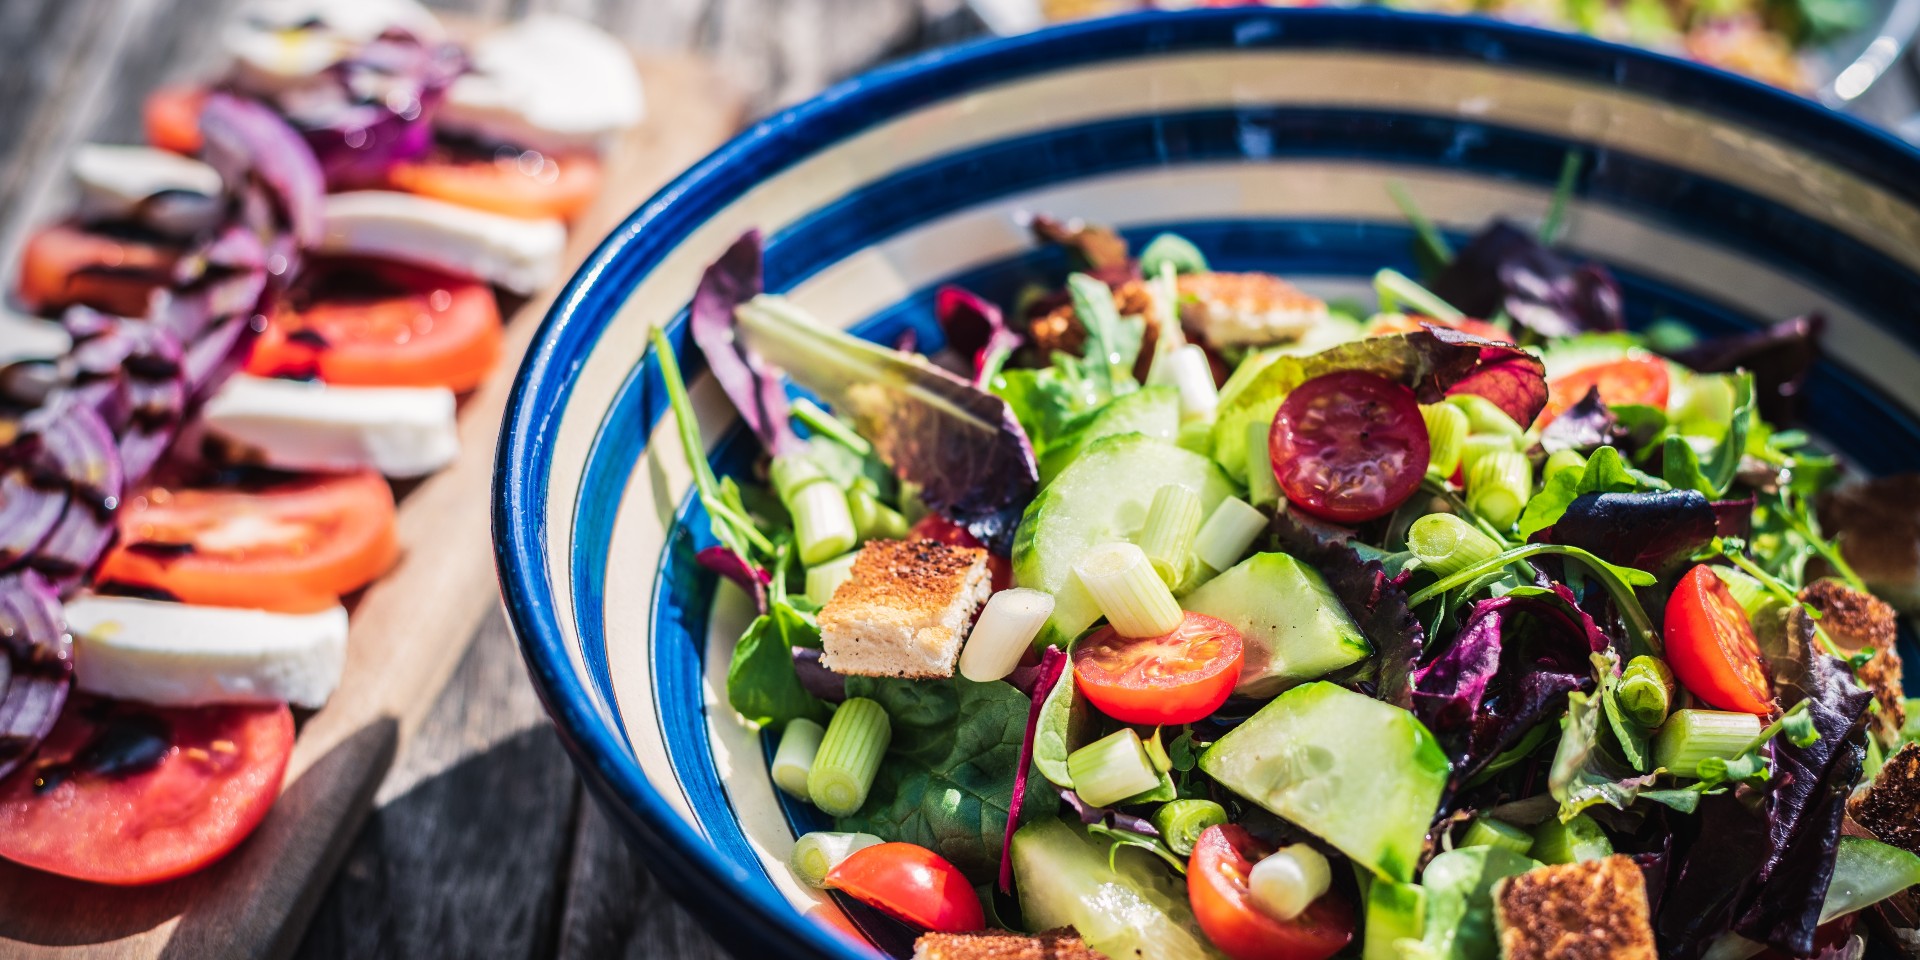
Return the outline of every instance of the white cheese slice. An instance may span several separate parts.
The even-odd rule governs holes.
[[[238,375],[228,380],[202,410],[202,422],[208,435],[232,447],[240,460],[286,470],[340,472],[370,468],[395,479],[428,475],[450,464],[459,452],[454,395],[445,388],[339,386]]]
[[[75,641],[75,678],[80,689],[93,694],[166,706],[285,702],[308,708],[322,707],[338,685],[344,666],[349,618],[343,606],[311,614],[290,614],[85,594],[65,604],[66,621]]]
[[[59,359],[72,349],[72,337],[59,322],[17,314],[0,304],[0,366],[25,361],[47,361]]]
[[[580,19],[542,13],[483,36],[470,50],[471,71],[454,82],[435,118],[440,127],[480,138],[548,152],[596,149],[609,135],[637,124],[645,113],[642,86],[632,53],[611,35]]]
[[[171,236],[188,236],[210,227],[218,220],[223,183],[220,174],[208,164],[164,150],[141,146],[82,144],[74,153],[70,167],[80,193],[77,214],[82,221],[91,222],[137,219]],[[163,194],[172,194],[171,202],[148,203]]]
[[[444,40],[445,30],[431,11],[413,0],[252,0],[223,31],[222,42],[234,60],[234,80],[239,87],[261,94],[272,94],[303,85],[391,29],[408,33],[428,43]]]
[[[358,191],[331,195],[326,199],[325,228],[319,249],[325,253],[354,254],[402,260],[489,282],[518,294],[531,294],[553,282],[560,273],[566,237],[565,227],[558,219],[521,219],[464,207],[433,199],[391,191]]]

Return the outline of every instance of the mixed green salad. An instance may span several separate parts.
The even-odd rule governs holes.
[[[749,232],[707,271],[690,307],[690,336],[768,455],[749,478],[713,474],[666,333],[653,341],[712,534],[698,560],[751,592],[761,612],[735,648],[726,683],[731,708],[768,737],[773,781],[823,827],[797,839],[792,869],[836,896],[871,939],[898,955],[1203,958],[1858,957],[1874,931],[1911,951],[1920,923],[1906,891],[1920,880],[1920,752],[1901,692],[1896,612],[1863,583],[1815,506],[1844,471],[1791,424],[1822,322],[1805,316],[1756,333],[1708,340],[1671,321],[1626,332],[1620,287],[1604,268],[1554,250],[1563,201],[1537,231],[1497,220],[1457,249],[1414,213],[1422,278],[1380,270],[1377,307],[1325,303],[1270,273],[1215,271],[1195,243],[1165,233],[1138,251],[1105,227],[1032,217],[1036,241],[1063,249],[1072,271],[1004,306],[952,287],[936,298],[946,348],[937,359],[852,338],[761,288],[761,238]]]

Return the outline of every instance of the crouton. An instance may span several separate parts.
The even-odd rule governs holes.
[[[1872,726],[1876,737],[1884,744],[1896,743],[1905,718],[1902,687],[1902,661],[1895,648],[1898,628],[1896,612],[1891,606],[1870,594],[1851,589],[1838,580],[1823,579],[1806,586],[1798,596],[1801,601],[1822,614],[1819,625],[1840,647],[1850,652],[1872,649],[1876,654],[1858,670],[1857,675],[1873,692],[1879,709],[1873,715]]]
[[[1029,335],[1043,359],[1056,351],[1078,356],[1083,354],[1087,330],[1070,302],[1064,302],[1034,317],[1029,323]],[[1112,290],[1118,314],[1124,317],[1139,317],[1144,323],[1141,349],[1136,363],[1135,376],[1144,380],[1145,372],[1153,357],[1162,318],[1145,283],[1138,279],[1129,279]]]
[[[1850,800],[1849,813],[1855,821],[1884,842],[1920,856],[1920,744],[1911,743],[1904,746],[1886,761],[1870,785]]]
[[[854,561],[849,578],[838,587],[818,616],[823,645],[822,665],[839,674],[912,678],[952,677],[966,631],[991,590],[985,549],[948,545],[930,540],[894,541],[867,541]]]
[[[1900,474],[1853,482],[1823,492],[1818,499],[1818,517],[1822,528],[1836,541],[1846,561],[1876,595],[1907,614],[1920,613],[1920,511],[1914,508],[1920,501],[1920,474]]]
[[[1499,882],[1495,888],[1495,909],[1502,960],[1656,960],[1656,951],[1644,876],[1632,859],[1624,854],[1600,859],[1540,868]]]
[[[916,941],[913,960],[1105,960],[1104,956],[1090,948],[1070,930],[1060,929],[1029,935],[995,931],[960,934],[926,933]]]
[[[1279,277],[1262,273],[1205,273],[1181,275],[1178,280],[1183,326],[1193,330],[1214,348],[1234,346],[1260,346],[1296,340],[1328,317],[1326,302],[1303,292]]]

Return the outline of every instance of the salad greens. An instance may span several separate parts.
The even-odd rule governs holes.
[[[700,561],[756,594],[762,611],[734,648],[727,701],[746,723],[800,731],[779,749],[783,788],[805,802],[813,762],[866,789],[833,825],[891,843],[820,838],[807,849],[953,881],[881,891],[817,862],[802,878],[939,933],[1062,926],[1105,955],[1493,960],[1512,925],[1602,925],[1662,956],[1806,955],[1874,910],[1894,916],[1920,875],[1920,856],[1848,819],[1847,800],[1916,738],[1900,692],[1894,610],[1870,594],[1814,508],[1841,477],[1839,462],[1789,423],[1822,322],[1804,317],[1758,333],[1707,340],[1669,321],[1647,334],[1625,332],[1621,289],[1604,268],[1556,250],[1582,166],[1570,156],[1548,219],[1537,232],[1498,220],[1464,244],[1451,244],[1392,186],[1414,227],[1426,284],[1387,269],[1375,276],[1383,310],[1363,323],[1266,274],[1219,272],[1191,240],[1162,233],[1133,261],[1123,236],[1098,225],[1033,216],[1035,239],[1064,248],[1072,272],[1004,306],[954,286],[935,294],[935,319],[972,379],[828,328],[760,286],[758,236],[747,234],[704,277],[690,317],[694,341],[772,460],[773,491],[716,477],[697,454],[691,469],[712,523]],[[1580,862],[1603,858],[1633,883],[1603,911],[1577,896]],[[685,449],[704,450],[664,333],[654,336]],[[1551,909],[1503,899],[1506,879],[1526,874],[1528,887],[1574,898]],[[817,534],[842,497],[854,522],[827,550]],[[890,654],[887,668],[846,668],[852,648]],[[822,398],[789,401],[782,373]]]

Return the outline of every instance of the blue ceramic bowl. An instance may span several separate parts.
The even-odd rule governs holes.
[[[733,947],[798,957],[852,957],[860,952],[806,913],[835,910],[782,866],[793,836],[813,815],[782,803],[766,776],[764,746],[724,708],[727,655],[745,620],[742,599],[691,562],[707,539],[645,332],[665,323],[689,373],[716,468],[740,470],[754,445],[688,346],[683,313],[702,267],[749,225],[767,232],[766,282],[824,317],[884,342],[912,328],[924,349],[939,346],[931,291],[954,281],[1005,301],[1028,280],[1063,274],[1060,254],[1034,248],[1011,215],[1029,208],[1116,224],[1137,242],[1164,228],[1189,236],[1223,269],[1269,268],[1322,290],[1348,294],[1381,265],[1410,269],[1410,230],[1382,187],[1398,179],[1442,228],[1463,237],[1495,214],[1538,219],[1569,149],[1586,151],[1566,244],[1617,271],[1635,323],[1675,316],[1711,333],[1752,327],[1815,308],[1831,318],[1828,354],[1806,396],[1812,423],[1866,471],[1920,468],[1920,155],[1878,131],[1769,88],[1672,59],[1555,33],[1474,21],[1362,11],[1240,9],[1122,17],[932,53],[849,82],[752,128],[663,190],[612,234],[558,298],[519,377],[499,450],[494,527],[506,603],[535,681],[586,781],[654,868]]]

